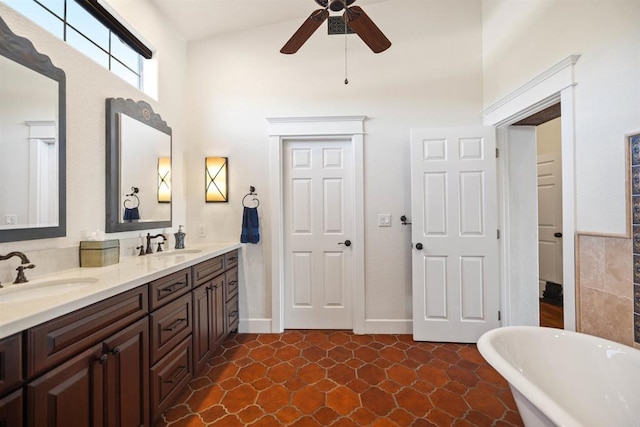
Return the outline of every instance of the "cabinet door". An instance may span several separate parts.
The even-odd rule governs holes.
[[[148,320],[144,318],[112,336],[103,342],[103,353],[108,355],[107,365],[106,388],[106,426],[138,426],[149,425],[149,406],[148,401],[149,373],[149,343]]]
[[[211,327],[212,323],[210,320],[211,317],[210,312],[211,303],[210,298],[212,294],[209,288],[210,283],[206,285],[196,288],[193,292],[193,342],[194,364],[194,371],[197,372],[204,366],[209,357],[213,333]]]
[[[23,394],[21,388],[13,393],[1,399],[0,400],[0,426],[7,427],[23,427]]]
[[[67,426],[82,427],[87,426],[100,427],[104,425],[103,401],[104,373],[104,366],[106,359],[102,352],[102,344],[94,346],[26,385],[27,415],[27,425],[31,427],[60,427]]]
[[[22,381],[22,362],[21,364],[22,355],[21,334],[17,334],[1,340],[0,341],[0,396],[9,391],[18,387]]]
[[[210,350],[214,351],[220,343],[224,340],[226,332],[225,323],[225,301],[224,297],[225,277],[226,276],[222,275],[213,279],[211,287],[212,297],[212,314],[213,322],[212,329],[214,334],[212,339],[214,347]]]

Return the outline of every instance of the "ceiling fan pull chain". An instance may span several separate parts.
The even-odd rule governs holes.
[[[345,77],[344,84],[347,85],[349,84],[348,77],[348,62],[347,47],[348,47],[347,43],[348,37],[347,25],[347,21],[348,20],[344,19],[345,37]]]

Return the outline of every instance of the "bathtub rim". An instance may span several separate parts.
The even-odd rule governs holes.
[[[581,426],[582,423],[560,406],[543,391],[508,362],[494,347],[492,340],[498,336],[505,334],[536,331],[543,334],[552,335],[559,334],[569,336],[576,336],[580,339],[614,346],[623,350],[631,350],[637,352],[635,348],[599,337],[582,333],[553,328],[534,326],[506,326],[491,330],[482,335],[478,341],[477,346],[478,350],[488,363],[505,378],[510,385],[518,390],[525,398],[554,423],[561,426]]]

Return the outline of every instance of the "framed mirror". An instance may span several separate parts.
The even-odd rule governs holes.
[[[110,98],[106,100],[106,233],[168,227],[172,226],[171,191],[171,157],[172,135],[171,129],[159,114],[155,113],[149,104],[143,101],[136,102],[130,99]]]
[[[63,70],[54,66],[49,57],[38,52],[30,41],[13,33],[0,17],[0,102],[0,242],[7,242],[66,236],[66,78]]]

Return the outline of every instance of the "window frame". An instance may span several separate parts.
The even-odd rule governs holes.
[[[135,86],[142,91],[144,87],[144,74],[143,69],[144,59],[150,59],[154,56],[152,50],[129,30],[123,23],[96,0],[63,0],[63,16],[52,10],[41,0],[28,0],[35,4],[34,6],[40,8],[42,12],[46,12],[50,18],[57,20],[62,24],[62,34],[57,32],[53,34],[77,49],[90,58],[106,68],[119,77]],[[70,22],[68,14],[69,2],[74,2],[90,15],[94,19],[104,26],[108,33],[108,42],[106,48]],[[103,52],[106,56],[106,63],[99,60],[90,54],[91,50],[84,49],[76,44],[69,42],[70,31],[74,32],[74,36],[79,36],[93,48],[98,49],[94,52]],[[120,54],[116,55],[114,48],[114,36],[119,38],[121,42],[137,55],[137,59],[135,69],[131,66],[134,62],[131,57],[129,61]],[[25,15],[46,30],[53,31],[44,25],[42,19],[37,19],[35,12],[33,16]],[[24,14],[26,10],[18,9],[18,11]],[[12,1],[6,4],[12,7]]]

